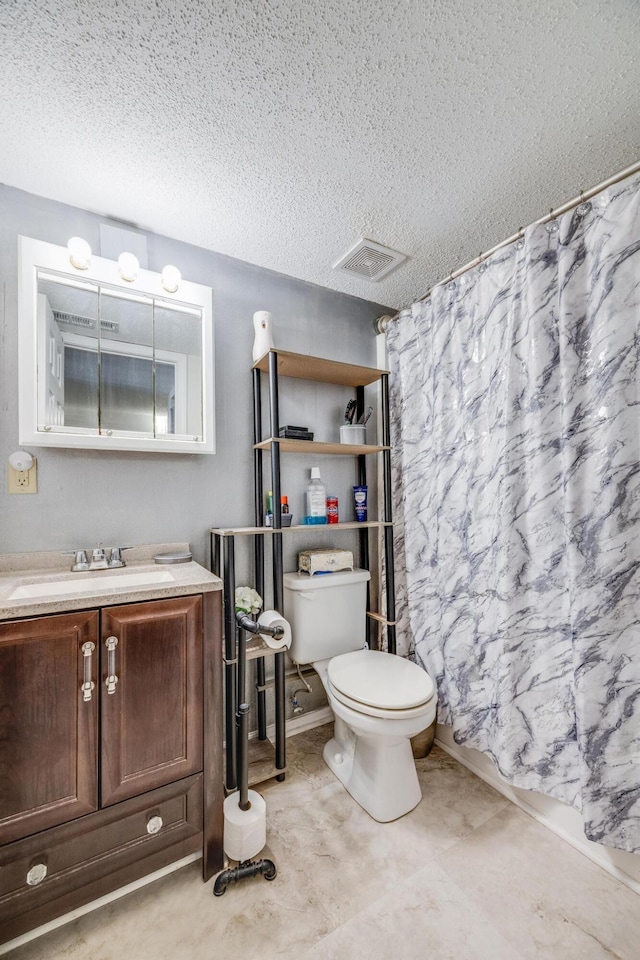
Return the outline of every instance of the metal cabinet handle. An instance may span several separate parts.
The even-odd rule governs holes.
[[[152,835],[159,833],[163,826],[163,821],[161,816],[157,815],[149,818],[146,829],[148,833]]]
[[[118,644],[118,640],[114,635],[106,639],[105,643],[108,653],[107,675],[105,682],[107,689],[107,695],[115,694],[118,678],[115,673],[116,666],[115,651]]]
[[[31,867],[26,876],[26,883],[30,886],[36,886],[44,880],[47,874],[47,865],[43,863],[38,863]]]
[[[95,643],[88,641],[83,644],[81,648],[84,660],[84,673],[82,686],[83,696],[83,701],[88,702],[92,700],[92,695],[95,685],[91,678],[92,676],[92,655],[95,649]]]

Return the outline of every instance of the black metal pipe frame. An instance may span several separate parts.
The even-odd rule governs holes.
[[[257,716],[258,724],[258,739],[262,741],[267,740],[266,705],[266,693],[264,688],[266,679],[264,656],[256,659]],[[263,500],[263,474],[262,451],[254,448],[254,523],[256,527],[262,526],[264,505]],[[254,446],[262,440],[262,416],[261,375],[259,369],[253,368],[253,379]],[[256,592],[264,599],[264,537],[257,534],[254,538],[254,579]]]
[[[248,728],[249,712],[249,705],[246,700],[246,648],[245,629],[239,629],[237,664],[238,686],[237,733],[238,782],[239,796],[239,808],[244,811],[250,810],[251,806],[248,796],[248,742],[249,732]]]
[[[275,864],[271,860],[265,859],[261,859],[256,861],[245,861],[240,863],[238,867],[225,870],[220,873],[214,882],[213,894],[216,896],[222,896],[231,882],[236,882],[245,878],[261,875],[268,881],[275,879],[277,872]]]
[[[285,632],[281,626],[271,627],[261,625],[242,612],[236,612],[235,619],[239,629],[237,661],[238,687],[237,732],[237,747],[238,767],[237,778],[239,786],[239,808],[244,811],[249,810],[251,806],[248,796],[249,789],[248,780],[248,773],[249,705],[246,701],[246,642],[245,633],[258,634],[267,634],[279,640]]]
[[[223,577],[224,599],[225,667],[225,732],[226,754],[226,779],[225,784],[228,791],[233,791],[237,786],[237,741],[236,737],[237,685],[236,641],[237,629],[234,604],[235,590],[235,570],[234,537],[225,537],[223,545]]]
[[[369,530],[365,528],[358,531],[359,541],[359,564],[361,568],[370,570],[369,542]],[[366,455],[358,455],[357,460],[357,485],[367,486]],[[356,410],[355,421],[359,420],[365,412],[365,391],[364,386],[356,386]],[[373,636],[373,625],[371,620],[367,617],[367,643],[371,648]],[[370,591],[370,581],[367,581],[366,590],[366,609],[371,610]]]
[[[279,428],[279,404],[278,389],[277,352],[273,351],[269,353],[268,368],[271,423],[271,467],[273,506],[273,523],[274,531],[281,531],[281,502]],[[274,658],[275,688],[275,768],[283,771],[286,766],[285,695],[285,675],[284,652],[278,652]],[[282,533],[274,532],[272,540],[273,588],[274,609],[283,612],[283,556]],[[281,781],[286,777],[282,772],[275,778]]]
[[[244,811],[251,809],[248,781],[248,722],[249,706],[246,700],[246,631],[252,634],[265,633],[277,639],[281,638],[284,632],[281,626],[270,627],[261,625],[244,613],[236,612],[234,618],[234,629],[238,631],[237,646],[238,705],[236,720],[237,724],[237,757],[238,763],[237,778],[239,785],[239,808]],[[216,897],[224,894],[229,884],[251,876],[262,875],[268,880],[274,879],[278,872],[272,860],[262,859],[257,861],[245,860],[237,867],[222,871],[215,880],[213,892]]]
[[[386,587],[387,649],[389,653],[396,654],[396,631],[394,551],[393,542],[393,526],[385,526],[384,532],[385,565]],[[384,522],[392,523],[391,460],[391,450],[386,448],[383,452]],[[389,375],[385,373],[381,375],[382,437],[382,444],[390,448],[389,380]]]

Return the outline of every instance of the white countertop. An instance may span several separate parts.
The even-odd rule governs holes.
[[[185,543],[167,543],[135,547],[125,553],[126,567],[78,572],[70,572],[72,558],[58,552],[0,555],[0,620],[37,616],[87,608],[174,597],[211,591],[222,590],[222,581],[195,561],[167,564],[155,564],[154,555],[170,552],[186,551],[190,547]],[[152,582],[160,577],[163,582]]]

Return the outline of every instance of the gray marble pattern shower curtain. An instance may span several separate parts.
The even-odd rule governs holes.
[[[423,665],[438,686],[438,721],[451,726],[456,742],[489,754],[505,781],[564,800],[581,811],[587,838],[630,851],[640,851],[640,334],[640,176],[635,175],[558,219],[556,232],[544,225],[528,227],[523,238],[452,283],[445,283],[387,327],[390,371],[400,649]]]

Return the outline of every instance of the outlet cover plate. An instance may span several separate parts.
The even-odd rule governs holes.
[[[37,462],[35,458],[33,464],[30,470],[26,471],[18,471],[12,468],[10,464],[8,467],[8,494],[37,494]]]

